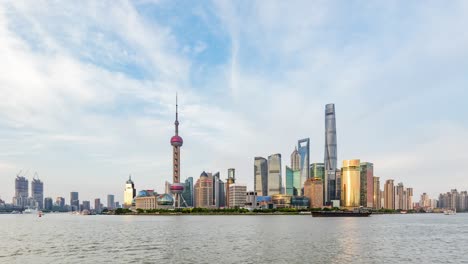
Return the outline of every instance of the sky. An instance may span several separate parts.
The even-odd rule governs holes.
[[[283,165],[290,165],[290,155],[300,138],[310,137],[310,162],[324,162],[324,108],[326,103],[336,103],[338,161],[355,158],[374,163],[374,172],[381,182],[392,179],[414,189],[416,202],[423,191],[434,197],[455,187],[460,191],[468,189],[468,174],[463,166],[468,160],[468,1],[427,1],[423,2],[391,1],[167,1],[7,1],[0,2],[0,198],[10,203],[14,192],[14,178],[22,170],[30,181],[35,172],[44,183],[44,197],[64,196],[68,202],[71,191],[79,191],[81,200],[106,199],[107,194],[116,194],[116,201],[122,201],[125,182],[131,173],[137,189],[153,189],[164,192],[164,182],[172,180],[172,148],[168,142],[174,133],[175,95],[179,97],[180,134],[184,139],[181,155],[181,178],[198,178],[202,171],[219,172],[226,179],[228,168],[235,168],[237,181],[253,188],[253,157],[281,153]]]

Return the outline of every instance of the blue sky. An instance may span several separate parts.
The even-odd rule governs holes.
[[[279,153],[283,154],[283,164],[290,164],[289,156],[300,138],[311,137],[311,162],[323,161],[324,139],[324,105],[333,102],[337,106],[338,160],[357,158],[374,163],[375,173],[382,180],[393,179],[415,189],[416,197],[424,191],[434,196],[451,188],[468,189],[468,177],[462,166],[468,159],[467,85],[468,81],[468,5],[466,1],[411,3],[404,1],[149,1],[91,1],[67,2],[45,1],[2,1],[0,8],[0,132],[0,197],[10,202],[14,192],[14,177],[19,170],[30,170],[28,178],[36,171],[45,183],[45,196],[69,198],[69,191],[79,191],[81,200],[103,199],[111,192],[121,201],[125,181],[129,174],[133,175],[138,189],[156,189],[163,192],[164,181],[171,179],[171,148],[169,140],[173,133],[175,92],[179,93],[181,130],[185,143],[182,150],[182,179],[191,176],[197,178],[203,170],[227,174],[227,168],[236,167],[239,180],[253,188],[253,157]]]

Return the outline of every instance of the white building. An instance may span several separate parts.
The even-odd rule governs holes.
[[[244,207],[246,202],[246,198],[247,186],[243,184],[230,184],[229,187],[229,207],[233,208],[234,207]]]

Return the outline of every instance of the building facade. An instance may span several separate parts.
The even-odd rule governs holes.
[[[395,209],[394,190],[394,180],[392,179],[390,179],[386,181],[384,185],[384,208],[393,210]]]
[[[330,203],[331,200],[337,200],[341,198],[336,196],[336,180],[337,160],[337,136],[336,125],[335,104],[327,104],[325,107],[325,149],[324,154],[325,174],[324,185],[325,199],[324,203]]]
[[[369,208],[373,208],[374,206],[374,186],[373,177],[374,175],[373,164],[368,162],[362,162],[360,165],[360,202],[361,206]]]
[[[31,182],[31,189],[32,197],[36,206],[39,210],[45,208],[43,207],[44,199],[44,191],[43,182],[36,176]]]
[[[274,154],[269,156],[268,159],[268,195],[270,196],[276,194],[281,194],[282,187],[282,171],[281,154],[277,153],[279,154]]]
[[[131,178],[131,175],[130,175],[128,180],[126,181],[124,193],[124,200],[123,207],[126,208],[130,208],[132,205],[134,197],[135,199],[136,194],[136,190],[134,184],[134,183]]]
[[[185,181],[185,186],[184,190],[182,194],[183,199],[185,202],[187,207],[193,207],[194,205],[194,190],[193,177],[188,177]]]
[[[376,209],[380,209],[382,208],[381,204],[380,189],[380,181],[379,177],[375,176],[373,178],[373,208]]]
[[[298,152],[300,157],[300,161],[301,189],[306,179],[310,178],[310,141],[309,137],[304,139],[298,140]]]
[[[94,209],[97,214],[100,214],[102,211],[101,205],[101,201],[100,198],[96,198],[94,201]]]
[[[297,146],[293,152],[292,151],[291,158],[291,164],[290,168],[293,170],[300,170],[300,160],[301,158],[297,149]]]
[[[107,197],[107,209],[111,210],[115,209],[115,204],[114,195],[110,194],[108,194]]]
[[[46,197],[44,200],[44,207],[43,209],[50,211],[52,211],[53,207],[53,199],[50,197]]]
[[[268,163],[266,159],[262,157],[255,157],[254,162],[254,191],[260,196],[268,196]]]
[[[195,193],[195,207],[202,208],[212,208],[213,206],[213,183],[212,176],[207,174],[205,171],[203,171],[196,183],[194,187]]]
[[[70,207],[71,211],[78,211],[80,210],[79,193],[77,192],[70,192]]]
[[[308,178],[304,184],[304,196],[309,198],[309,207],[312,208],[322,208],[324,203],[323,196],[323,182],[321,178],[318,177],[314,178]]]
[[[245,203],[247,202],[247,198],[246,193],[247,195],[247,189],[246,185],[238,184],[233,184],[229,185],[229,207],[232,208],[238,208],[245,207]]]
[[[213,175],[213,204],[215,208],[223,208],[226,206],[225,197],[226,197],[225,190],[225,184],[220,177],[220,173],[218,172]]]
[[[325,178],[325,168],[324,163],[312,163],[310,166],[310,178],[318,178],[322,179],[322,182]]]
[[[15,206],[26,207],[28,204],[29,191],[28,186],[28,181],[25,177],[21,176],[18,175],[15,180],[15,195],[13,199],[13,203]]]
[[[301,171],[299,170],[293,170],[290,167],[286,166],[286,194],[295,196],[302,195],[301,176]]]
[[[360,205],[360,159],[355,159],[353,160],[344,160],[341,170],[341,198],[340,203],[342,207],[359,207]]]

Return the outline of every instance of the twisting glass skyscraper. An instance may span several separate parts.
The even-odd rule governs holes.
[[[324,200],[327,204],[332,200],[336,200],[336,180],[337,158],[337,142],[336,125],[335,108],[334,104],[327,104],[325,107],[325,151],[324,155],[325,171],[324,192]]]

